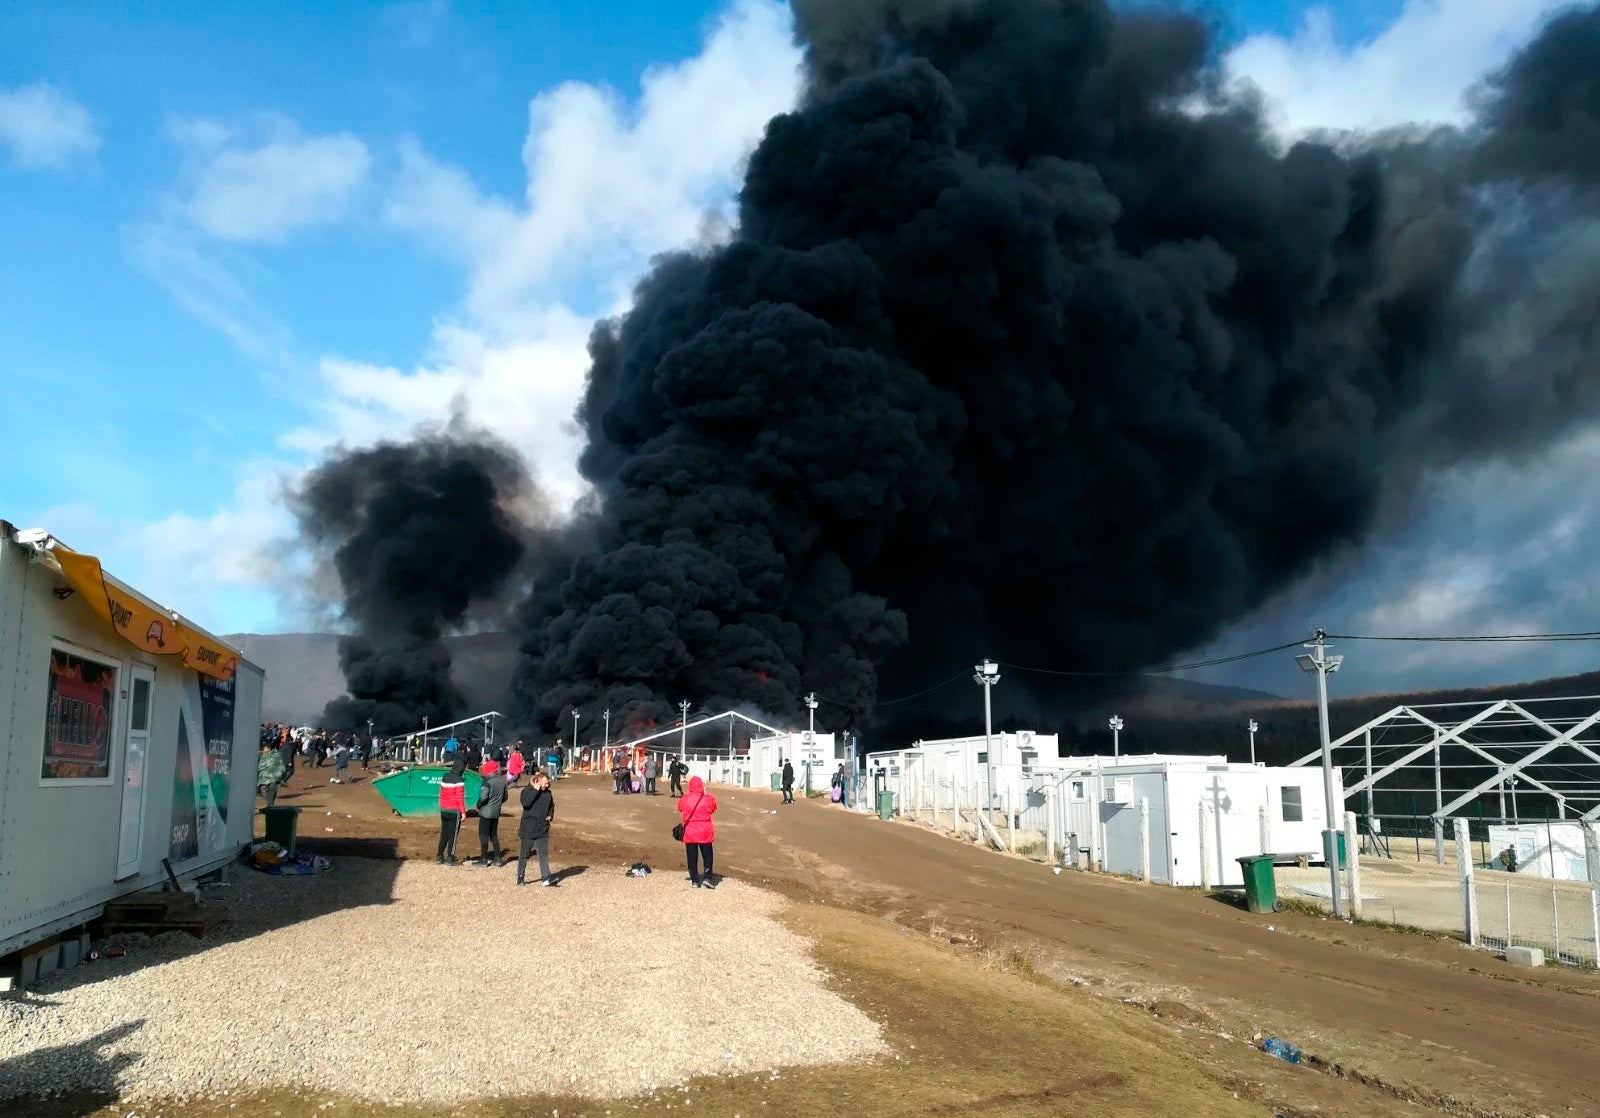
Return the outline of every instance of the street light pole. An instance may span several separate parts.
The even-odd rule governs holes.
[[[993,786],[994,761],[992,739],[992,688],[1000,680],[999,665],[986,658],[979,664],[974,666],[974,681],[983,687],[985,726],[985,774],[987,794],[989,799],[986,809],[992,808],[994,795]]]
[[[1108,724],[1113,733],[1114,757],[1120,757],[1120,730],[1125,727],[1125,722],[1121,716],[1117,715],[1113,715],[1108,719]]]
[[[603,748],[601,761],[603,762],[609,751],[609,728],[610,712],[608,707],[603,714],[604,727]]]
[[[572,713],[573,723],[574,727],[572,744],[569,751],[570,757],[575,757],[578,749],[578,733],[579,713],[575,708]],[[563,760],[561,764],[561,769],[565,771],[567,761]]]
[[[688,714],[691,703],[687,700],[682,700],[679,705],[681,713],[680,762],[684,761],[686,757],[686,745]]]
[[[1314,631],[1313,641],[1303,646],[1313,651],[1295,657],[1302,670],[1317,673],[1319,721],[1325,791],[1326,827],[1324,834],[1324,849],[1329,871],[1333,912],[1336,918],[1344,918],[1344,908],[1340,888],[1337,843],[1337,821],[1340,817],[1333,787],[1331,744],[1328,707],[1327,676],[1342,667],[1343,655],[1328,655],[1325,631],[1320,628]]]
[[[1255,719],[1250,719],[1247,724],[1249,734],[1250,750],[1250,764],[1255,765],[1256,759],[1255,736],[1259,728],[1258,724]]]

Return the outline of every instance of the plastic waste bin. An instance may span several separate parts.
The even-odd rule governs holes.
[[[1283,903],[1277,898],[1274,871],[1274,858],[1270,855],[1251,855],[1237,858],[1242,870],[1248,911],[1259,913],[1283,911]]]
[[[878,795],[878,813],[882,821],[891,821],[893,814],[893,793],[888,791],[880,791]]]
[[[1347,868],[1346,834],[1342,831],[1324,831],[1323,850],[1324,864],[1330,859],[1328,836],[1334,835],[1337,854],[1337,862],[1338,868],[1343,869]]]
[[[742,786],[747,789],[751,788],[752,784],[752,775],[748,770],[742,773]]]
[[[781,772],[775,772],[771,774],[771,791],[781,791]]]
[[[265,839],[281,846],[292,856],[296,853],[298,816],[302,810],[298,807],[286,806],[271,806],[264,809],[265,823]]]

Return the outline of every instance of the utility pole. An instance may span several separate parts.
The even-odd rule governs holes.
[[[682,700],[679,705],[681,716],[680,761],[684,761],[686,757],[686,746],[688,714],[691,703],[687,700]]]
[[[1125,727],[1125,722],[1121,716],[1117,715],[1113,715],[1108,719],[1108,724],[1113,733],[1114,757],[1120,757],[1120,730]]]
[[[986,808],[992,807],[993,797],[993,779],[994,763],[992,739],[992,688],[1000,680],[999,665],[987,658],[974,667],[974,681],[983,687],[985,726],[985,775],[987,791],[990,801]]]
[[[1255,736],[1259,728],[1258,724],[1255,719],[1250,719],[1247,724],[1249,734],[1250,752],[1250,762],[1253,766],[1256,762],[1256,755]]]
[[[608,707],[604,712],[603,716],[604,726],[603,749],[601,760],[603,763],[609,751],[609,728],[610,712]]]
[[[428,743],[429,717],[424,714],[424,731],[420,757],[413,759],[420,762],[425,762],[427,758]]]
[[[1342,919],[1345,915],[1340,886],[1337,831],[1334,821],[1340,817],[1333,787],[1331,746],[1328,706],[1327,675],[1341,668],[1343,655],[1328,655],[1325,630],[1319,628],[1314,631],[1313,641],[1304,645],[1311,653],[1297,655],[1296,660],[1302,670],[1316,673],[1318,685],[1319,722],[1325,792],[1326,817],[1324,835],[1324,848],[1329,871],[1334,917]]]
[[[571,758],[576,756],[578,745],[578,733],[579,713],[575,708],[572,713],[573,725],[573,739],[568,758],[562,761],[562,770],[564,771]]]

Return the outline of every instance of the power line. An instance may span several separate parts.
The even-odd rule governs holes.
[[[1294,640],[1273,647],[1200,661],[1157,668],[1115,671],[1067,670],[1040,668],[1002,661],[1002,666],[1021,671],[1060,676],[1083,677],[1124,677],[1157,676],[1189,670],[1218,666],[1279,652],[1304,645],[1304,640]]]
[[[1374,635],[1328,634],[1327,640],[1356,640],[1406,642],[1477,643],[1512,642],[1550,642],[1600,640],[1600,630],[1589,632],[1467,635],[1418,636],[1404,635]]]

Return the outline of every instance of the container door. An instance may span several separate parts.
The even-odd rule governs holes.
[[[141,861],[147,767],[154,685],[154,671],[148,667],[133,665],[130,677],[131,686],[124,766],[118,863],[116,875],[118,880],[137,874]]]

